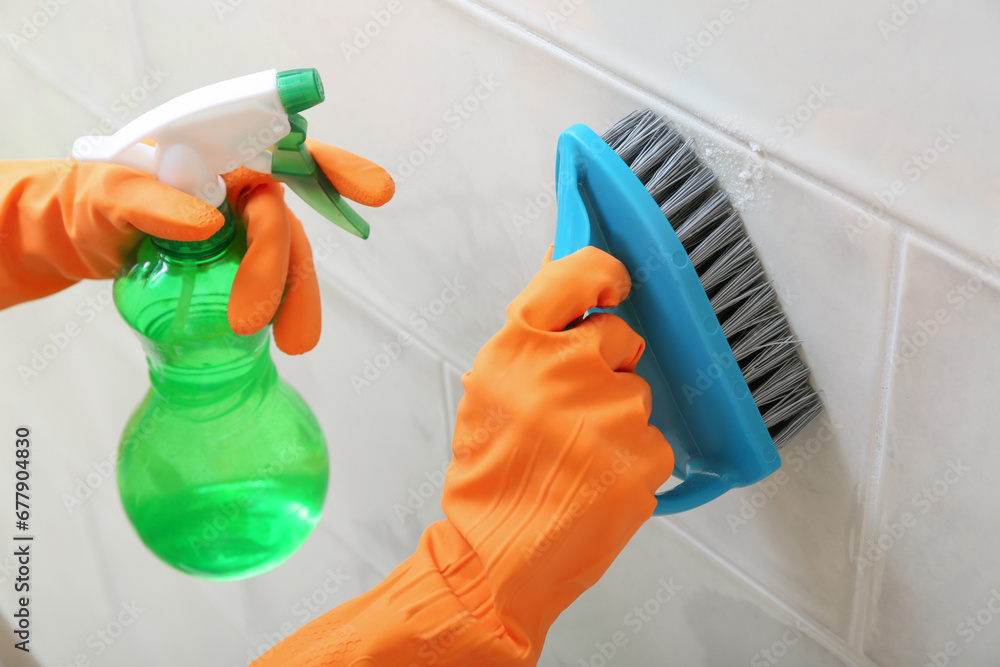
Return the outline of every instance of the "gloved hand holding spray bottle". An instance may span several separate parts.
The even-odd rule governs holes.
[[[78,138],[72,153],[77,160],[117,163],[152,174],[160,181],[219,208],[226,222],[206,241],[178,241],[148,236],[122,268],[114,284],[114,300],[123,318],[138,334],[148,359],[152,387],[125,427],[118,459],[118,485],[124,508],[143,542],[162,560],[191,575],[220,580],[247,578],[277,566],[300,547],[319,520],[328,484],[328,458],[324,438],[316,418],[300,396],[278,376],[269,352],[270,326],[249,335],[236,334],[227,315],[231,291],[247,245],[246,233],[226,196],[226,184],[220,176],[243,166],[284,182],[325,217],[363,239],[370,228],[340,197],[305,146],[307,123],[298,113],[324,100],[323,86],[315,68],[278,72],[271,70],[222,82],[180,96],[144,114],[111,136]],[[262,294],[262,301],[282,297]]]

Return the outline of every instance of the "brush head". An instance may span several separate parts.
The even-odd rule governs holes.
[[[809,368],[798,356],[799,341],[795,338],[739,216],[718,184],[715,174],[697,158],[692,141],[683,139],[664,119],[647,110],[634,112],[614,125],[601,137],[641,180],[676,233],[694,266],[775,446],[780,448],[824,410],[816,392],[809,386]]]

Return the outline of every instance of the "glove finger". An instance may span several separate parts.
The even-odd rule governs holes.
[[[596,349],[612,371],[621,372],[634,372],[645,346],[644,340],[621,318],[609,313],[596,313],[585,318],[581,325],[560,334],[567,339],[571,351],[575,346],[582,350]]]
[[[307,138],[306,145],[315,160],[331,183],[342,196],[366,206],[381,206],[392,198],[395,187],[394,182],[388,172],[373,162],[337,147]]]
[[[545,331],[561,331],[592,308],[599,307],[606,308],[618,305],[627,295],[631,287],[631,279],[623,264],[611,255],[596,248],[588,246],[561,259],[544,265],[524,290],[508,307],[508,317],[521,318],[528,326]]]
[[[238,268],[228,306],[228,318],[234,332],[241,335],[256,333],[270,322],[281,301],[287,277],[291,236],[290,227],[280,185],[272,182],[260,185],[248,194],[242,212],[247,228],[247,251]]]
[[[672,448],[660,430],[649,423],[652,407],[652,397],[651,388],[644,378],[635,373],[621,374],[615,374],[613,379],[617,396],[627,398],[623,401],[618,401],[618,405],[627,412],[618,423],[615,437],[608,440],[626,444],[625,459],[632,453],[637,459],[634,464],[630,464],[627,473],[635,483],[636,489],[644,489],[653,495],[668,480],[674,469],[674,454]],[[641,397],[641,407],[634,402],[630,397]]]
[[[650,444],[645,448],[649,471],[647,479],[650,491],[655,494],[658,489],[670,478],[675,466],[675,458],[672,448],[660,430],[654,426],[648,424],[646,434]]]
[[[321,331],[321,308],[319,288],[311,246],[301,223],[289,209],[287,213],[291,233],[289,259],[289,278],[284,298],[274,320],[274,336],[276,345],[284,352],[291,355],[303,354],[313,349],[318,342]]]
[[[207,239],[222,227],[224,219],[218,209],[198,199],[173,188],[138,170],[120,166],[101,163],[81,163],[78,168],[87,174],[84,178],[105,184],[93,196],[104,216],[118,228],[123,229],[129,225],[147,234],[167,239],[181,241],[195,241]]]
[[[260,186],[277,183],[270,175],[255,171],[245,167],[241,167],[235,170],[221,175],[226,185],[228,199],[230,203],[237,212],[241,212],[244,205],[244,199],[254,190]]]
[[[543,267],[551,262],[554,250],[554,244],[550,244],[547,250],[543,259],[542,266]]]

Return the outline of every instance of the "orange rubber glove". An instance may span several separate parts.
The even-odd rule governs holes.
[[[350,665],[367,667],[536,665],[549,627],[566,607],[600,578],[633,535],[654,512],[656,492],[673,470],[673,452],[658,430],[648,424],[651,406],[649,386],[633,372],[645,344],[619,317],[596,313],[571,330],[563,330],[593,307],[617,306],[631,288],[628,273],[618,260],[596,248],[587,248],[551,263],[551,249],[539,273],[507,309],[507,323],[478,353],[472,369],[462,377],[465,393],[459,405],[451,462],[446,475],[442,503],[447,519],[427,527],[415,553],[372,590],[340,606],[289,636],[253,663],[253,667]]]
[[[113,278],[127,255],[148,234],[175,240],[203,240],[219,229],[224,219],[215,208],[159,182],[143,172],[123,166],[101,163],[84,163],[68,160],[0,161],[0,309],[52,294],[85,279]],[[224,175],[230,199],[246,225],[248,248],[234,283],[227,315],[235,332],[250,335],[274,320],[274,335],[277,346],[288,354],[302,354],[317,344],[321,327],[319,294],[310,245],[299,221],[284,204],[283,186],[266,175],[243,169]],[[324,173],[345,197],[369,206],[381,206],[393,196],[392,178],[376,164],[332,146],[307,139],[307,144]]]

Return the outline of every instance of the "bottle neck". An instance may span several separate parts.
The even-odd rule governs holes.
[[[222,227],[209,238],[201,241],[179,241],[155,237],[151,237],[154,246],[170,258],[192,260],[197,261],[203,259],[207,260],[224,251],[233,240],[236,228],[236,217],[227,198],[217,209],[222,213],[224,220]]]
[[[242,413],[253,410],[273,387],[277,379],[277,371],[269,352],[270,332],[266,329],[238,342],[239,349],[230,349],[227,360],[220,364],[218,342],[213,350],[203,350],[212,356],[211,364],[198,362],[202,349],[189,349],[181,356],[165,355],[149,355],[149,375],[153,391],[164,400],[179,405],[202,408],[212,413],[238,411]]]
[[[152,239],[138,254],[135,265],[115,285],[116,304],[125,319],[139,335],[148,358],[149,374],[154,393],[163,400],[190,408],[205,407],[204,415],[216,416],[227,411],[242,415],[257,405],[276,382],[277,374],[269,353],[270,327],[248,336],[236,335],[228,320],[228,307],[233,283],[246,249],[245,232],[225,203],[220,209],[226,220],[222,229],[208,241],[194,244]]]

